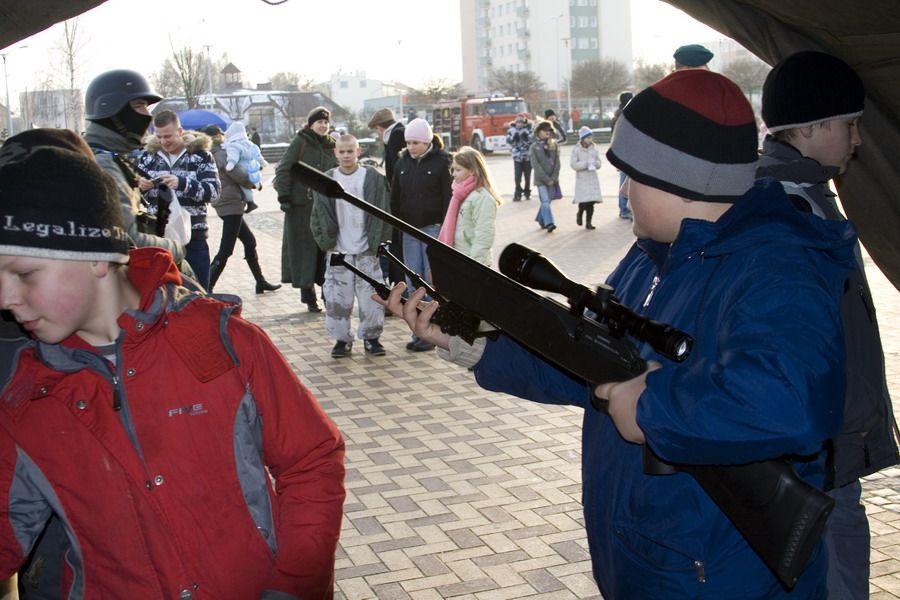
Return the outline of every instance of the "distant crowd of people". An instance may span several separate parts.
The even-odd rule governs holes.
[[[275,167],[274,187],[284,219],[280,282],[294,287],[310,313],[323,311],[333,359],[346,359],[359,339],[365,356],[382,357],[385,310],[401,318],[410,329],[409,352],[428,352],[472,370],[477,385],[532,401],[583,408],[583,508],[594,577],[604,598],[866,598],[871,546],[859,478],[900,462],[879,332],[854,227],[841,213],[828,183],[851,167],[866,101],[861,79],[844,60],[813,50],[788,55],[770,71],[763,90],[762,115],[769,132],[759,156],[755,113],[737,85],[706,67],[713,53],[695,44],[675,51],[676,71],[636,94],[621,94],[606,160],[621,173],[620,218],[629,220],[636,240],[606,282],[616,291],[615,315],[636,314],[684,331],[693,341],[680,362],[644,338],[634,341],[639,357],[628,377],[579,377],[560,354],[538,353],[521,333],[533,323],[466,340],[432,323],[438,304],[424,284],[434,285],[429,244],[452,246],[475,271],[491,265],[500,195],[482,154],[469,146],[448,152],[425,118],[400,123],[389,108],[378,109],[368,122],[385,146],[383,170],[361,164],[358,138],[333,132],[330,110],[315,106]],[[263,276],[256,239],[245,218],[262,183],[258,132],[240,123],[185,131],[176,112],[148,109],[161,100],[143,76],[127,69],[97,75],[85,92],[85,135],[58,129],[29,130],[13,136],[0,147],[0,569],[0,580],[17,576],[22,599],[69,597],[331,599],[345,494],[345,438],[268,335],[242,317],[240,297],[213,292],[239,239],[258,294],[280,289]],[[793,579],[784,579],[695,478],[698,470],[772,462],[797,477],[795,491],[826,503],[827,524]],[[556,227],[550,203],[561,197],[559,145],[567,136],[551,109],[537,124],[520,114],[508,128],[515,180],[514,202],[531,199],[532,183],[540,199],[535,221],[550,234]],[[581,126],[570,158],[578,225],[592,230],[601,161],[591,128]],[[207,212],[211,204],[223,222],[218,251],[210,258]],[[410,225],[400,231],[349,199],[358,198]],[[610,305],[593,304],[589,319],[608,324]],[[773,513],[807,527],[807,518],[775,506]],[[298,161],[324,173],[318,184]],[[382,247],[420,277],[398,269]],[[795,549],[796,536],[776,542]]]

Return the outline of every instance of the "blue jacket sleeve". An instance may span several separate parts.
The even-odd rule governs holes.
[[[503,333],[494,341],[488,341],[481,359],[474,367],[474,374],[479,385],[487,390],[507,393],[521,398],[547,404],[570,405],[590,408],[592,390],[586,383],[566,373],[519,344]]]

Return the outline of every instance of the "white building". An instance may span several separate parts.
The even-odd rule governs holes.
[[[363,109],[365,100],[387,95],[381,81],[367,78],[365,72],[358,71],[351,73],[338,72],[331,75],[329,86],[331,99],[339,105],[354,112]]]
[[[574,66],[587,60],[616,59],[631,69],[632,59],[630,2],[626,0],[460,0],[463,61],[463,86],[472,93],[488,93],[491,69],[508,69],[514,71],[534,71],[550,90],[563,90]]]

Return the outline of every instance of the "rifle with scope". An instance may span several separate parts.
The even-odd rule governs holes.
[[[432,319],[444,332],[471,343],[482,334],[478,327],[483,320],[559,368],[590,385],[630,379],[644,373],[647,365],[626,335],[647,343],[662,356],[679,363],[688,357],[693,342],[689,335],[672,327],[643,317],[618,302],[609,286],[601,285],[594,291],[565,277],[551,261],[522,245],[510,244],[499,258],[500,274],[396,217],[345,191],[336,180],[300,161],[292,168],[305,185],[322,195],[346,201],[425,243],[432,271],[433,287],[383,248],[378,251],[396,263],[440,305]],[[796,584],[818,540],[833,506],[833,499],[800,478],[786,460],[776,459],[745,465],[673,465],[660,460],[644,445],[644,472],[663,476],[680,471],[690,474],[724,513],[787,590]],[[569,306],[535,293],[529,287],[565,296]],[[388,287],[351,269],[369,282],[383,299],[389,292]],[[333,263],[351,267],[340,254],[332,256]],[[605,412],[606,404],[592,396],[594,408]],[[584,316],[588,308],[597,318]]]

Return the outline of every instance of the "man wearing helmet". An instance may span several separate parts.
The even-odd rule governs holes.
[[[152,223],[141,207],[141,196],[137,182],[139,176],[130,160],[131,153],[141,147],[144,136],[151,121],[149,106],[162,100],[143,76],[135,71],[121,69],[105,72],[97,76],[88,86],[85,97],[85,107],[87,123],[84,137],[94,152],[97,162],[116,181],[126,229],[137,247],[156,246],[169,250],[177,264],[186,265],[184,246],[179,242],[155,235]]]

